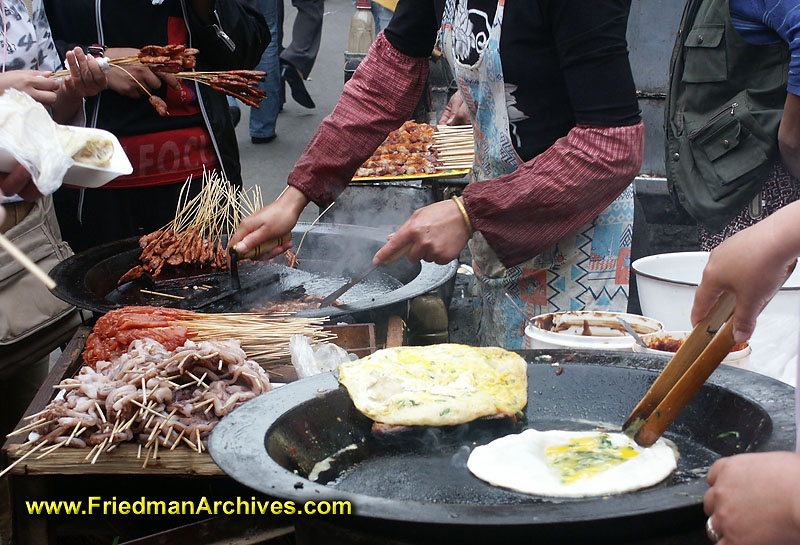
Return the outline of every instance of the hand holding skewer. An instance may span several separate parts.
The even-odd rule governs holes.
[[[230,247],[234,248],[240,255],[244,255],[257,246],[268,241],[278,240],[295,226],[302,211],[309,202],[307,197],[294,187],[289,186],[278,199],[242,221],[238,229],[231,240]],[[263,259],[270,259],[279,255],[292,247],[291,239],[287,242],[276,246],[260,257]]]
[[[109,48],[104,53],[109,59],[108,66],[111,70],[108,77],[108,87],[121,95],[136,99],[146,95],[157,112],[162,116],[169,115],[166,104],[162,98],[152,94],[165,83],[176,90],[180,90],[180,80],[192,81],[206,85],[219,92],[238,99],[248,105],[258,108],[259,102],[266,96],[266,92],[258,87],[258,83],[264,81],[265,72],[250,70],[206,71],[195,71],[197,50],[178,44],[168,44],[163,46],[147,45],[140,49],[130,48]],[[50,78],[68,76],[67,70],[51,74]],[[75,56],[80,58],[76,51]]]
[[[108,48],[105,53],[112,60],[112,66],[117,67],[108,73],[108,88],[124,96],[135,99],[150,95],[165,83],[176,90],[180,88],[180,82],[171,74],[154,72],[149,68],[143,65],[126,65],[123,70],[120,65],[113,63],[114,59],[126,59],[138,56],[140,50],[132,48]]]

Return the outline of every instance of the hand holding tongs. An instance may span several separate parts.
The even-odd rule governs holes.
[[[730,293],[724,293],[705,318],[696,325],[689,336],[672,358],[623,425],[622,431],[642,446],[647,447],[655,443],[736,344],[733,335],[734,331],[732,314],[735,306],[735,296]]]

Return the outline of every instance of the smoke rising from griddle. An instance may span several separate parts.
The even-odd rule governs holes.
[[[410,182],[380,182],[351,184],[339,197],[334,205],[322,218],[321,222],[377,228],[383,230],[388,234],[395,231],[398,227],[408,220],[414,211],[436,201],[434,191],[430,185],[417,181]],[[353,268],[354,263],[364,266],[360,270],[367,268],[379,246],[373,249],[365,248],[337,248],[342,253],[338,262]]]

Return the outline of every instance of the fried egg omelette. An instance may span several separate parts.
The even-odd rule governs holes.
[[[541,431],[529,429],[519,434],[508,435],[474,449],[467,462],[468,469],[477,477],[494,485],[529,494],[557,497],[572,497],[603,496],[636,490],[658,484],[677,468],[677,451],[662,438],[649,448],[641,447],[622,433],[564,431],[558,430]]]
[[[339,380],[346,388],[357,409],[378,423],[405,426],[441,426],[462,424],[482,417],[502,415],[515,415],[523,409],[527,401],[527,362],[518,354],[496,347],[482,348],[456,344],[441,344],[429,346],[388,348],[356,361],[343,363],[339,368]]]

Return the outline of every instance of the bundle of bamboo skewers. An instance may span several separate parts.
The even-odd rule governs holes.
[[[317,318],[308,318],[252,313],[232,313],[212,314],[188,313],[177,322],[194,334],[194,339],[201,340],[221,339],[235,337],[241,344],[249,359],[256,361],[269,373],[275,373],[269,368],[272,364],[290,359],[289,342],[292,335],[299,334],[308,337],[312,344],[334,340],[337,336],[323,329],[323,324],[327,321],[327,317]]]
[[[434,145],[436,150],[437,164],[437,171],[467,169],[473,167],[474,153],[473,125],[450,126],[446,125],[437,125],[434,135]]]
[[[244,313],[211,315],[157,307],[127,307],[107,313],[99,319],[87,342],[83,357],[85,364],[75,376],[62,380],[55,388],[60,392],[43,411],[26,417],[30,422],[7,436],[27,435],[29,449],[0,475],[38,451],[37,460],[63,447],[92,447],[83,461],[94,464],[103,452],[111,452],[123,441],[139,442],[139,459],[146,448],[143,466],[158,458],[159,448],[173,450],[181,443],[202,454],[208,434],[219,419],[245,401],[271,389],[265,365],[288,357],[289,338],[294,334],[304,334],[316,342],[331,340],[337,336],[322,330],[323,318],[288,318]]]
[[[148,96],[151,104],[161,116],[169,115],[166,104],[163,99],[153,94],[125,67],[142,66],[150,69],[155,73],[169,74],[181,80],[191,81],[206,85],[217,91],[237,99],[248,105],[258,108],[261,100],[266,96],[266,92],[258,87],[258,83],[264,81],[265,72],[250,70],[209,71],[198,72],[194,70],[196,63],[195,57],[200,51],[177,44],[170,44],[165,46],[148,45],[143,47],[137,55],[111,59],[107,59],[108,67],[122,71],[135,81]],[[71,73],[68,69],[52,73],[51,78],[65,77]]]
[[[119,279],[119,284],[134,280],[146,273],[156,278],[164,267],[212,268],[222,270],[227,268],[227,257],[224,236],[234,233],[243,217],[253,213],[261,207],[263,201],[261,190],[256,186],[246,191],[231,184],[215,171],[204,171],[200,192],[190,199],[191,176],[181,189],[174,219],[162,228],[144,236],[138,241],[143,250],[139,258],[140,264],[133,267]]]
[[[305,335],[314,343],[332,340],[337,337],[322,328],[326,318],[305,318],[253,313],[234,313],[208,314],[179,309],[141,306],[132,306],[110,311],[97,320],[92,333],[87,340],[83,358],[86,363],[93,365],[100,361],[107,361],[125,350],[134,339],[152,338],[171,349],[182,345],[189,339],[196,341],[236,338],[249,358],[265,368],[276,362],[289,359],[289,338],[295,334]]]

